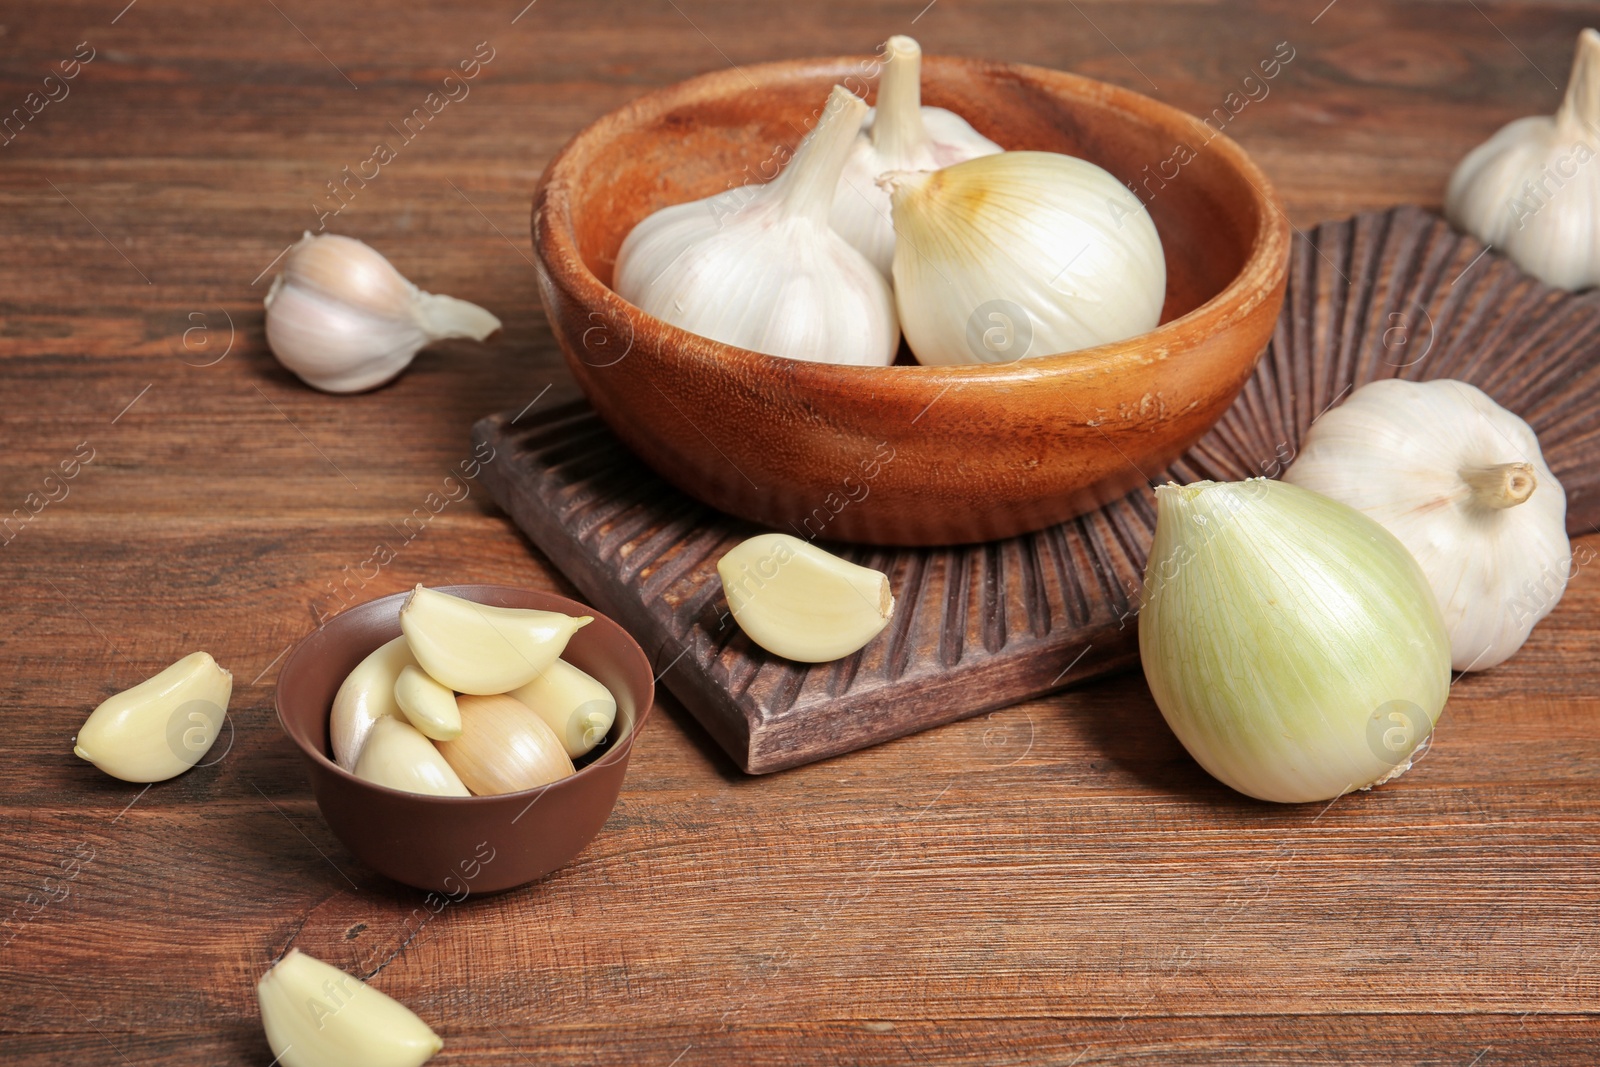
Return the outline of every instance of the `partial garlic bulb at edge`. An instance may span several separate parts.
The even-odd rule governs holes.
[[[1568,580],[1572,553],[1565,529],[1566,498],[1563,489],[1544,462],[1537,438],[1525,422],[1471,385],[1448,379],[1420,382],[1393,379],[1370,382],[1312,424],[1301,453],[1283,479],[1355,507],[1384,526],[1412,551],[1432,586],[1451,638],[1452,667],[1457,670],[1484,669],[1500,664],[1524,644],[1534,625],[1556,606]]]
[[[329,393],[353,393],[378,387],[401,373],[424,346],[438,340],[469,337],[480,342],[501,327],[500,321],[485,309],[459,299],[423,292],[397,271],[383,255],[357,239],[328,234],[315,236],[308,232],[290,249],[282,269],[265,298],[267,341],[277,359],[309,385]]]
[[[816,128],[800,145],[788,166],[769,184],[732,189],[707,199],[667,207],[645,218],[627,236],[617,256],[614,289],[620,296],[657,318],[712,340],[772,355],[817,362],[881,366],[893,363],[900,338],[893,297],[885,277],[827,223],[842,169],[867,106],[843,88],[835,86]]]
[[[1079,158],[1045,152],[1002,152],[928,173],[897,173],[889,176],[897,235],[893,277],[899,315],[912,352],[923,365],[995,363],[1060,353],[1123,340],[1156,327],[1165,298],[1166,274],[1161,241],[1146,208],[1130,190],[1102,168]]]
[[[1600,163],[1593,161],[1600,152],[1600,33],[1586,28],[1580,34],[1564,100],[1554,117],[1536,116],[1514,120],[1468,154],[1453,172],[1445,198],[1446,214],[1453,224],[1504,252],[1523,269],[1548,284],[1574,290],[1600,284]]]
[[[830,225],[887,275],[891,272],[895,243],[889,192],[876,181],[886,172],[932,170],[1002,151],[1002,147],[979,134],[965,119],[946,109],[921,106],[920,70],[922,53],[917,41],[907,36],[893,36],[886,42],[887,57],[880,77],[876,107],[870,110],[846,163],[830,215]]]
[[[414,1013],[391,997],[332,966],[292,948],[286,955],[262,976],[257,985],[261,1022],[277,1064],[287,1067],[419,1067],[443,1047],[443,1041]]]

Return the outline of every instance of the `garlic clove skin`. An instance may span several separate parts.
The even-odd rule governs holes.
[[[399,718],[386,716],[374,723],[353,772],[359,778],[393,789],[435,796],[469,796],[469,790],[428,738],[417,728]]]
[[[232,688],[232,675],[205,652],[193,652],[150,678],[102,702],[89,715],[74,740],[74,753],[111,776],[130,782],[147,783],[168,780],[194,767],[212,747],[226,714]]]
[[[443,1048],[443,1040],[404,1005],[338,969],[293,948],[259,980],[257,990],[263,1028],[277,1064],[287,1067],[419,1067]]]
[[[770,653],[799,662],[819,663],[836,660],[860,650],[883,630],[893,616],[894,600],[886,574],[847,561],[787,534],[764,534],[746,540],[726,553],[716,565],[732,615],[751,640]]]
[[[1417,382],[1389,378],[1364,385],[1314,423],[1284,480],[1358,508],[1406,544],[1429,579],[1451,637],[1452,667],[1460,671],[1488,669],[1512,656],[1560,599],[1570,575],[1571,547],[1565,529],[1566,501],[1564,490],[1543,459],[1537,437],[1526,423],[1470,384],[1447,379]]]
[[[413,656],[424,671],[438,682],[461,694],[499,695],[530,682],[560,656],[573,633],[593,620],[592,616],[573,617],[554,612],[491,606],[473,602],[418,585],[401,609],[399,620]]]
[[[1254,479],[1244,482],[1160,486],[1156,491],[1157,521],[1139,617],[1139,648],[1145,676],[1161,713],[1190,754],[1213,776],[1247,796],[1282,803],[1324,801],[1402,774],[1442,712],[1450,686],[1449,640],[1426,578],[1406,547],[1371,519],[1344,504],[1283,482]]]
[[[1565,97],[1555,117],[1536,116],[1514,120],[1468,154],[1452,174],[1445,197],[1445,214],[1454,225],[1499,249],[1523,269],[1547,284],[1575,291],[1600,284],[1600,164],[1594,161],[1600,153],[1600,33],[1586,28],[1580,33]]]
[[[775,356],[819,362],[885,367],[895,360],[900,328],[887,279],[827,223],[841,171],[866,109],[860,100],[836,85],[815,130],[801,143],[789,165],[769,184],[732,189],[707,199],[664,208],[637,224],[621,245],[614,274],[614,291],[645,312],[682,329],[719,342]]]
[[[370,654],[346,677],[335,697],[330,718],[330,740],[336,763],[347,771],[354,771],[362,748],[375,722],[381,717],[404,717],[394,697],[395,686],[402,669],[417,664],[403,635],[386,643]]]
[[[435,742],[435,746],[472,792],[480,796],[510,793],[545,785],[576,773],[562,740],[536,712],[507,694],[486,695],[464,695],[458,699],[462,720],[462,733],[452,741]]]
[[[276,358],[309,385],[329,393],[351,393],[376,388],[401,373],[420,349],[437,340],[466,337],[481,341],[501,327],[500,321],[485,309],[458,299],[423,292],[397,271],[381,254],[359,240],[328,234],[314,236],[308,232],[290,250],[265,299],[267,340]]]
[[[923,365],[1001,363],[1056,354],[1119,341],[1149,331],[1159,324],[1166,286],[1165,260],[1155,225],[1139,199],[1105,170],[1082,159],[1043,152],[1002,152],[930,172],[888,174],[897,238],[892,271],[898,308],[907,343]]]
[[[407,721],[430,740],[450,740],[458,736],[461,729],[459,712],[454,693],[450,688],[439,683],[417,666],[407,666],[402,669],[394,684],[394,700]]]
[[[890,171],[930,171],[980,156],[1000,153],[1003,148],[981,135],[959,115],[944,109],[920,106],[921,48],[913,38],[897,34],[885,43],[886,58],[880,77],[876,107],[869,110],[842,173],[829,218],[831,226],[887,276],[891,273],[895,242],[890,195],[876,180]]]
[[[507,694],[533,710],[561,739],[570,758],[576,759],[592,750],[606,735],[615,721],[617,706],[615,698],[608,688],[585,672],[562,659],[558,659],[535,679]]]

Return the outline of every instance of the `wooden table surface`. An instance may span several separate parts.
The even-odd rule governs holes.
[[[77,53],[78,74],[0,149],[1,513],[54,496],[2,546],[5,752],[0,797],[0,1062],[268,1065],[253,983],[290,944],[358,973],[414,1008],[447,1039],[439,1064],[1141,1063],[1242,1064],[1592,1064],[1600,1059],[1600,656],[1600,579],[1585,569],[1515,661],[1459,683],[1427,757],[1397,785],[1314,808],[1268,807],[1233,794],[1198,770],[1166,729],[1137,674],[773,777],[744,778],[669,697],[645,728],[611,823],[575,863],[533,888],[441,909],[363,869],[328,832],[270,706],[280,654],[339,601],[333,591],[468,454],[468,426],[483,413],[572,395],[535,294],[526,219],[541,167],[575,130],[641,92],[709,69],[800,55],[867,51],[891,33],[913,32],[929,50],[1066,67],[1206,113],[1287,40],[1294,59],[1228,127],[1276,181],[1298,226],[1397,201],[1436,204],[1453,162],[1506,120],[1553,109],[1589,5],[1572,0],[1151,2],[807,2],[508,0],[505,4],[153,0],[8,1],[0,10],[4,115]],[[489,346],[440,345],[391,388],[348,399],[312,393],[274,363],[263,344],[261,302],[275,256],[335,202],[326,188],[382,141],[399,150],[328,224],[374,244],[419,284],[494,308],[507,326]],[[211,651],[237,678],[216,762],[148,790],[109,779],[71,755],[70,737],[95,703],[197,647]],[[361,591],[374,597],[422,583],[493,581],[572,591],[477,489],[445,510]],[[393,131],[483,41],[481,74],[407,143]],[[93,455],[69,482],[45,478],[74,455]]]

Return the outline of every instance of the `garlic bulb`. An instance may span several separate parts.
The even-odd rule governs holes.
[[[463,732],[455,740],[434,742],[440,753],[475,795],[490,795],[514,792],[546,785],[576,772],[560,737],[537,713],[509,695],[488,695],[465,695],[459,698]]]
[[[232,675],[205,652],[196,652],[184,657],[147,680],[105,700],[93,710],[74,739],[74,753],[106,773],[126,781],[143,783],[167,780],[192,768],[211,748],[223,723],[232,688]]]
[[[507,694],[532,709],[562,739],[569,758],[576,759],[593,749],[607,734],[614,722],[617,708],[616,700],[607,687],[585,672],[562,659],[558,659],[534,680]]]
[[[556,612],[493,606],[476,603],[418,585],[400,610],[399,620],[413,656],[424,671],[438,682],[459,693],[482,695],[500,694],[530,682],[560,656],[572,634],[593,620],[592,616],[572,617]]]
[[[889,192],[876,180],[889,171],[930,171],[1003,150],[977,132],[962,117],[942,108],[921,106],[920,68],[922,52],[916,40],[906,36],[893,36],[885,45],[887,55],[880,77],[876,107],[870,110],[846,163],[830,215],[830,225],[887,275],[891,271],[895,242]]]
[[[886,627],[893,614],[894,600],[886,574],[841,559],[789,534],[764,534],[748,539],[731,549],[716,564],[732,615],[751,640],[767,651],[798,662],[820,663],[836,660],[860,650]]]
[[[395,702],[407,721],[429,739],[449,741],[460,734],[460,720],[454,692],[428,675],[418,667],[409,665],[403,668],[396,680],[394,688]]]
[[[913,354],[925,365],[1010,362],[1120,341],[1152,329],[1158,324],[1165,295],[1166,274],[1162,246],[1151,218],[1136,196],[1102,168],[1079,158],[1044,152],[1002,152],[929,173],[896,173],[889,176],[897,238],[892,274],[900,319]]]
[[[1390,379],[1368,383],[1315,422],[1285,480],[1355,507],[1383,525],[1410,549],[1430,581],[1451,638],[1452,665],[1456,670],[1486,669],[1504,661],[1524,643],[1535,624],[1557,604],[1569,576],[1571,552],[1565,529],[1566,494],[1543,460],[1537,437],[1524,421],[1469,384],[1448,379],[1420,382]]]
[[[403,716],[394,698],[395,684],[403,668],[417,664],[403,635],[387,642],[363,659],[345,679],[336,694],[330,717],[330,741],[336,764],[348,771],[354,771],[363,746],[377,718]]]
[[[420,349],[437,340],[468,337],[481,342],[501,327],[500,321],[485,309],[459,299],[422,292],[395,269],[384,256],[359,240],[333,235],[314,236],[308,231],[291,250],[265,298],[267,341],[277,359],[309,385],[329,393],[352,393],[375,388],[400,374]]]
[[[359,778],[393,789],[438,796],[469,796],[469,791],[448,763],[424,734],[411,724],[395,717],[386,716],[377,720],[363,746],[353,773]]]
[[[818,362],[880,366],[892,363],[900,340],[893,299],[886,278],[827,223],[839,178],[866,109],[864,102],[836,85],[815,130],[801,143],[789,165],[770,184],[732,189],[707,199],[668,207],[644,219],[629,234],[617,255],[615,292],[644,311],[678,327],[722,343],[772,355]]]
[[[1211,774],[1238,791],[1265,800],[1288,803],[1324,800],[1392,778],[1409,767],[1411,753],[1431,731],[1444,706],[1450,685],[1449,641],[1427,580],[1407,549],[1376,522],[1344,504],[1283,482],[1254,479],[1246,482],[1167,485],[1156,489],[1157,519],[1139,622],[1139,646],[1146,680],[1164,717],[1190,754]]]
[[[1592,162],[1600,151],[1600,33],[1586,28],[1580,33],[1564,100],[1554,117],[1530,116],[1509,123],[1464,158],[1451,177],[1445,199],[1446,214],[1452,223],[1505,253],[1524,270],[1550,285],[1576,290],[1600,284],[1600,164]]]
[[[257,982],[262,1025],[277,1063],[287,1067],[419,1067],[443,1047],[443,1041],[407,1007],[350,975],[293,948]]]

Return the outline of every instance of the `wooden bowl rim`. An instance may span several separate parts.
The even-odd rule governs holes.
[[[651,91],[600,117],[575,135],[549,163],[534,193],[531,226],[532,242],[540,270],[567,287],[591,314],[603,310],[632,324],[638,318],[674,351],[674,357],[724,370],[740,368],[756,374],[784,373],[796,385],[848,390],[894,382],[931,389],[974,383],[1011,384],[1088,372],[1096,373],[1150,361],[1149,350],[1177,353],[1193,345],[1185,337],[1216,335],[1269,299],[1286,277],[1291,225],[1271,182],[1231,137],[1209,128],[1194,116],[1135,91],[1071,73],[1036,66],[930,54],[923,59],[923,80],[937,80],[944,71],[954,69],[1033,82],[1066,98],[1090,100],[1147,124],[1164,122],[1175,134],[1199,134],[1254,191],[1252,202],[1259,225],[1244,265],[1222,290],[1196,308],[1137,336],[1105,345],[1000,364],[862,366],[805,361],[762,353],[718,342],[660,320],[620,297],[591,271],[577,249],[571,221],[570,192],[582,177],[574,161],[587,147],[639,122],[699,101],[764,84],[820,76],[858,76],[865,56],[812,57],[756,64],[707,73]]]

